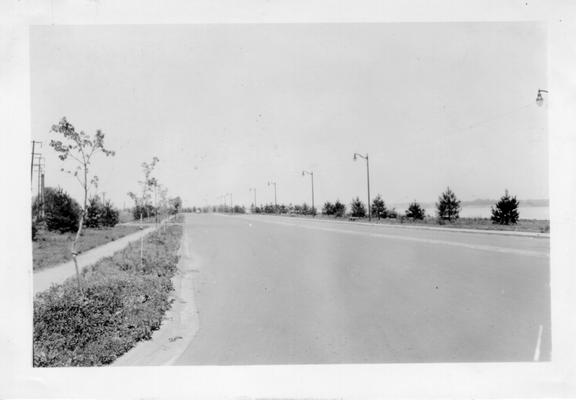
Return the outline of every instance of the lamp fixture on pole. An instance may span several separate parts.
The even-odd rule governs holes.
[[[368,216],[370,222],[371,220],[371,215],[370,194],[370,186],[369,165],[369,158],[368,153],[364,156],[358,153],[354,153],[353,160],[356,161],[358,157],[359,157],[366,160],[367,176],[367,185],[368,201],[367,205],[368,211]]]
[[[309,175],[311,176],[312,198],[312,215],[315,216],[314,199],[314,176],[313,171],[304,171],[306,170],[302,171],[302,176]]]
[[[543,105],[544,99],[542,95],[542,93],[549,93],[548,90],[540,89],[538,89],[536,100],[536,104],[541,107]]]

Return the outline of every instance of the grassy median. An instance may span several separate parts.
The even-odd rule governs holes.
[[[403,217],[378,219],[373,217],[371,223],[394,225],[406,225],[425,226],[461,229],[478,229],[483,230],[506,231],[528,232],[535,233],[550,233],[550,220],[533,220],[521,219],[515,224],[507,225],[495,224],[488,218],[471,218],[463,217],[451,222],[440,222],[437,218],[431,217],[427,217],[422,220],[414,220]],[[338,217],[322,215],[320,214],[315,217],[318,220],[334,220],[360,222],[369,222],[367,217],[359,218],[350,218],[350,216]],[[280,214],[284,216],[308,218],[313,218],[310,216]],[[277,214],[260,214],[263,215],[279,215]]]
[[[173,289],[171,279],[175,274],[178,261],[177,253],[182,233],[182,225],[168,225],[144,237],[144,250],[143,263],[140,258],[140,242],[136,241],[125,249],[84,270],[82,274],[82,284],[83,294],[80,294],[74,277],[37,295],[34,300],[34,324],[33,365],[37,367],[96,366],[109,364],[141,340],[149,339],[153,331],[159,328],[165,311],[170,308],[170,295]],[[173,222],[182,222],[182,216],[178,216]]]

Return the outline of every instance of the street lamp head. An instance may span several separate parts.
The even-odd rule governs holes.
[[[544,99],[542,95],[542,93],[548,93],[548,90],[538,89],[536,100],[536,104],[541,107],[543,105]]]
[[[356,161],[357,159],[357,154],[355,153],[354,152],[353,161]]]
[[[543,104],[543,98],[541,94],[541,93],[540,89],[537,94],[536,103],[537,105],[541,107]]]

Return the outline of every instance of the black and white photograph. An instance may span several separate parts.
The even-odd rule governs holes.
[[[21,214],[26,214],[26,260],[29,308],[20,318],[31,332],[20,338],[30,352],[18,362],[34,374],[100,371],[112,375],[138,367],[152,367],[164,374],[196,368],[330,368],[492,366],[546,367],[561,359],[563,342],[555,340],[565,328],[554,319],[567,305],[554,306],[561,259],[568,256],[557,243],[555,225],[570,230],[573,215],[554,220],[554,179],[561,179],[552,164],[561,154],[551,143],[552,104],[570,100],[554,91],[550,25],[545,20],[345,21],[138,23],[31,23],[27,29],[27,78],[29,136],[21,139],[19,187],[25,188]],[[573,199],[574,182],[568,177],[564,188]]]

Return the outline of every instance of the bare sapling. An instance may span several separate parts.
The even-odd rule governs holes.
[[[61,170],[74,176],[81,186],[83,190],[83,201],[78,225],[78,229],[71,247],[71,252],[75,267],[78,287],[82,294],[82,288],[77,258],[78,252],[78,242],[81,235],[87,210],[88,196],[90,186],[98,187],[98,177],[91,173],[91,163],[93,158],[96,154],[101,153],[107,156],[114,156],[115,152],[104,147],[104,135],[101,130],[97,130],[93,137],[81,131],[77,132],[72,124],[69,123],[64,116],[58,124],[53,126],[50,131],[63,136],[64,140],[51,140],[50,145],[58,154],[60,161],[72,160],[74,167],[70,169],[61,168]]]

